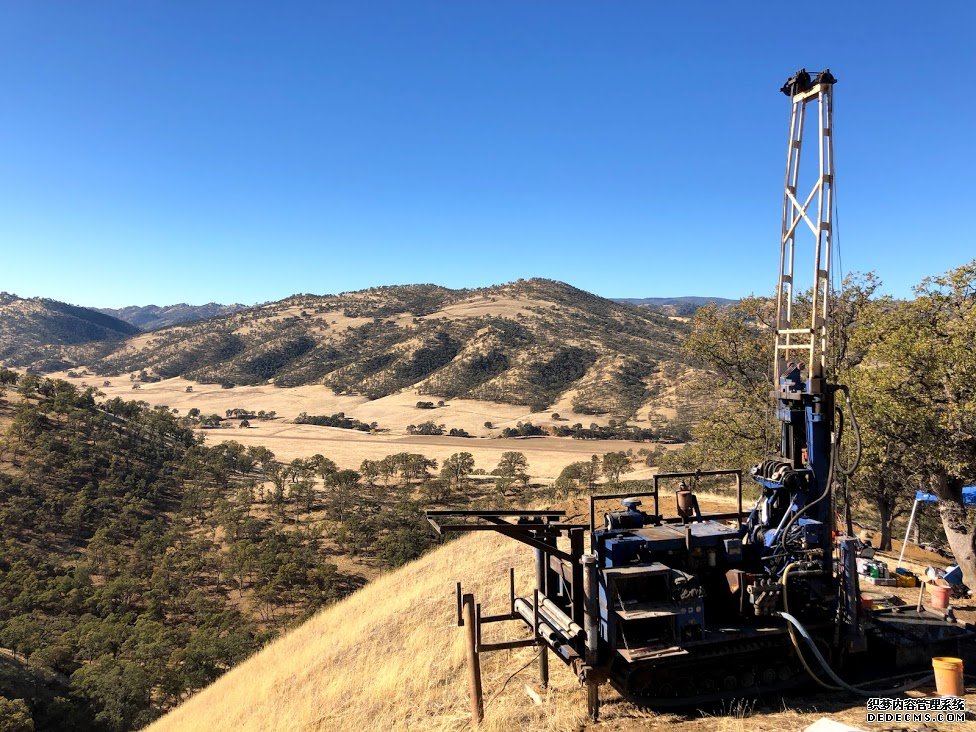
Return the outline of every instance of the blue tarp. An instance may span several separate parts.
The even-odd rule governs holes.
[[[963,488],[963,501],[966,506],[976,506],[976,485]],[[915,498],[916,502],[938,503],[939,499],[936,495],[922,491],[917,491]]]

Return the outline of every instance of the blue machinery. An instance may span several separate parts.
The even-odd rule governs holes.
[[[855,566],[856,540],[835,534],[832,486],[835,473],[854,470],[840,463],[837,449],[844,420],[836,398],[842,395],[857,435],[847,389],[826,379],[833,200],[832,90],[836,80],[827,70],[812,75],[801,69],[781,89],[792,101],[783,201],[772,396],[782,431],[778,453],[752,468],[749,475],[761,492],[751,511],[743,511],[741,472],[718,470],[656,475],[652,491],[624,496],[591,496],[588,524],[564,524],[562,511],[428,511],[428,519],[438,533],[492,530],[528,544],[535,551],[535,589],[530,597],[517,597],[511,572],[508,612],[490,616],[457,584],[457,622],[467,633],[473,719],[483,717],[479,652],[537,646],[542,686],[547,685],[549,652],[571,667],[588,692],[588,711],[595,720],[599,711],[599,685],[608,682],[630,700],[653,707],[687,707],[783,690],[838,669],[856,674],[925,662],[937,647],[957,653],[958,641],[972,631],[938,615],[915,609],[863,615]],[[703,515],[693,489],[701,480],[734,480],[738,499],[736,512]],[[797,308],[794,296],[795,248],[804,228],[813,236],[813,292],[807,307]],[[817,169],[804,180],[799,173],[808,105],[816,106]],[[500,643],[482,642],[483,624],[518,620],[531,631],[530,636]],[[791,622],[831,668],[810,669]],[[605,512],[600,526],[595,522],[598,501],[622,498],[623,509]],[[665,517],[660,504],[663,485],[673,491],[675,516]],[[652,502],[645,512],[641,498]],[[583,550],[589,532],[589,553]]]

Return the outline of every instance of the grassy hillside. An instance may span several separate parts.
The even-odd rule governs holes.
[[[466,591],[473,592],[487,615],[506,611],[508,567],[516,568],[517,594],[528,595],[533,569],[531,550],[499,535],[470,534],[378,579],[271,644],[147,728],[146,732],[343,732],[470,729],[463,637],[455,622],[454,581],[461,581]],[[500,732],[514,730],[667,730],[671,732],[779,732],[803,729],[824,715],[857,726],[864,725],[864,699],[802,689],[795,697],[737,701],[720,710],[682,715],[653,713],[626,702],[607,686],[602,687],[601,721],[596,726],[586,720],[585,695],[571,671],[550,655],[550,685],[537,706],[524,691],[525,683],[539,691],[534,648],[482,654],[485,721],[481,729]],[[523,637],[525,628],[518,623],[500,623],[484,627],[485,641]]]
[[[116,397],[97,402],[100,391],[5,369],[0,375],[0,623],[0,722],[7,702],[21,705],[39,731],[72,729],[123,732],[146,724],[259,648],[263,640],[310,617],[384,570],[414,560],[436,542],[422,515],[425,507],[523,504],[549,494],[549,488],[529,483],[518,462],[497,477],[472,473],[474,464],[435,476],[438,461],[402,449],[381,459],[356,461],[359,471],[343,469],[321,454],[284,463],[265,447],[230,441],[207,447],[191,431],[200,419]]]
[[[124,321],[144,331],[154,330],[164,327],[181,323],[207,319],[236,312],[247,307],[239,304],[225,305],[214,303],[196,306],[183,303],[166,306],[149,305],[145,306],[129,306],[117,309],[109,308],[97,308],[98,312],[106,314]]]
[[[298,295],[281,301],[205,321],[178,325],[132,338],[103,357],[77,352],[78,359],[105,374],[145,370],[147,379],[181,376],[204,383],[293,386],[322,383],[340,394],[359,394],[374,400],[409,388],[441,398],[469,398],[524,405],[539,411],[568,398],[579,413],[631,415],[649,398],[657,370],[682,360],[679,347],[687,326],[657,313],[609,301],[556,281],[533,279],[477,290],[451,290],[433,285],[385,287],[338,295]]]
[[[69,363],[62,360],[63,347],[94,343],[117,342],[138,332],[138,328],[111,316],[97,311],[43,298],[23,298],[7,293],[0,293],[0,364],[11,366],[34,366],[45,369],[57,369]]]
[[[0,730],[6,701],[25,703],[37,730],[83,730],[121,732],[142,726],[256,650],[264,640],[359,586],[365,579],[337,565],[357,569],[349,553],[391,567],[418,556],[432,541],[411,489],[388,479],[382,487],[360,485],[358,472],[340,472],[324,457],[313,467],[305,461],[284,465],[269,451],[235,444],[199,445],[186,418],[117,398],[95,403],[95,391],[27,374],[0,388]],[[322,491],[314,478],[334,475],[336,488]],[[7,383],[15,372],[4,371],[0,380]]]
[[[148,732],[308,730],[463,730],[468,718],[462,635],[454,622],[453,580],[461,580],[468,591],[473,591],[487,611],[501,611],[507,600],[507,569],[512,566],[524,581],[531,576],[531,552],[500,536],[468,536],[435,551],[400,570],[380,578],[341,603],[326,610],[225,675],[221,679],[148,728]],[[501,697],[487,703],[487,729],[565,729],[583,720],[585,702],[568,670],[553,667],[553,686],[543,707],[534,707],[520,691],[523,680],[514,679]],[[484,687],[487,698],[498,692],[506,676],[534,657],[532,649],[484,655]],[[521,632],[512,623],[508,633]]]

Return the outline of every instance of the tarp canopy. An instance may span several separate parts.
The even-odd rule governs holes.
[[[908,545],[908,538],[911,532],[917,510],[920,503],[938,503],[940,499],[934,494],[923,491],[917,491],[908,523],[897,566],[900,567],[904,559],[905,551]],[[963,505],[967,506],[976,506],[976,485],[962,488]]]
[[[964,506],[976,506],[976,485],[962,488]],[[923,491],[917,491],[915,498],[915,502],[936,503],[940,500],[936,495]]]

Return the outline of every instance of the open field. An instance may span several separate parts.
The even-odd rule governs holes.
[[[148,732],[219,732],[225,730],[267,731],[458,730],[468,729],[468,709],[462,633],[455,625],[454,581],[461,581],[466,590],[475,594],[487,613],[500,612],[507,602],[506,570],[515,566],[518,592],[527,594],[532,573],[532,552],[515,542],[493,534],[467,535],[376,581],[275,642],[150,727]],[[523,649],[482,655],[482,666],[486,704],[485,730],[677,730],[681,732],[727,732],[800,730],[825,714],[870,731],[881,727],[864,723],[864,700],[834,695],[805,694],[768,700],[765,706],[746,701],[726,714],[657,714],[637,708],[604,686],[601,723],[591,724],[585,718],[585,695],[569,670],[553,660],[549,690],[542,691],[542,705],[532,704],[522,687],[537,684],[533,650]],[[518,623],[486,626],[487,641],[521,636]],[[703,511],[727,510],[729,501],[703,494]],[[583,513],[584,500],[574,500],[564,506],[569,514]],[[976,693],[966,695],[971,709],[976,702]]]
[[[97,387],[109,397],[144,400],[153,406],[165,405],[183,414],[196,407],[204,414],[224,414],[228,409],[239,408],[277,412],[277,419],[269,421],[252,420],[250,429],[236,429],[237,421],[228,422],[233,428],[202,430],[209,442],[230,438],[246,445],[264,445],[284,461],[320,453],[332,459],[342,468],[358,468],[363,459],[378,459],[397,452],[418,452],[441,461],[453,453],[466,450],[474,455],[476,467],[491,471],[505,451],[520,451],[526,455],[533,480],[553,480],[567,464],[612,451],[651,448],[652,444],[613,440],[583,440],[549,437],[484,439],[497,434],[499,429],[530,421],[537,425],[606,423],[608,419],[579,414],[563,409],[558,423],[547,413],[531,413],[526,407],[464,399],[448,401],[445,407],[429,410],[416,409],[416,401],[433,399],[410,391],[371,401],[359,396],[339,396],[323,385],[278,388],[271,385],[235,387],[227,390],[215,384],[201,384],[178,378],[143,384],[136,391],[127,377],[108,379],[110,386],[103,386],[104,379],[94,376],[69,377],[64,373],[50,375],[79,385],[85,383]],[[368,423],[376,422],[383,431],[376,434],[290,422],[303,411],[313,415],[329,415],[339,412]],[[428,420],[466,430],[476,438],[407,435],[406,426]],[[651,477],[654,469],[640,468],[626,477],[636,479]],[[490,421],[497,429],[485,429],[484,422]]]

